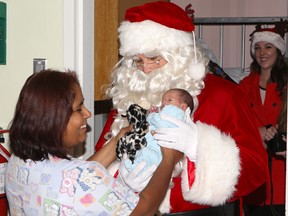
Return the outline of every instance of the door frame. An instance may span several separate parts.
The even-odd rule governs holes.
[[[63,0],[63,4],[64,11],[63,15],[64,47],[64,68],[74,70],[77,72],[78,76],[85,100],[85,106],[91,113],[91,118],[88,119],[88,123],[92,130],[87,135],[85,148],[78,149],[82,155],[81,158],[86,159],[94,153],[95,140],[94,139],[94,0]]]

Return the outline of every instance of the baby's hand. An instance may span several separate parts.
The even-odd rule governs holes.
[[[159,107],[155,106],[151,106],[149,110],[148,109],[148,114],[154,112],[159,112]]]

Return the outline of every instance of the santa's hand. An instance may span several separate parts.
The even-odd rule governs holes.
[[[143,170],[146,165],[146,162],[144,161],[141,162],[137,165],[135,167],[132,171],[129,172],[125,165],[125,160],[129,160],[126,155],[125,153],[119,167],[119,173],[118,178],[126,185],[132,189],[136,192],[139,192],[143,190],[146,186],[151,178],[157,167],[156,165],[152,165],[144,171]]]
[[[153,136],[157,141],[160,146],[168,148],[177,150],[184,153],[189,159],[189,160],[194,162],[196,161],[197,141],[198,133],[196,124],[192,121],[190,117],[187,118],[186,122],[183,122],[173,117],[163,114],[162,113],[161,118],[162,119],[168,121],[172,123],[178,127],[174,128],[159,128],[155,130],[156,134]]]

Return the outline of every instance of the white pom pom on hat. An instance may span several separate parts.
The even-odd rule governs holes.
[[[188,72],[191,78],[196,81],[199,81],[203,79],[205,75],[205,66],[202,64],[198,63],[194,63],[190,65],[189,70]]]

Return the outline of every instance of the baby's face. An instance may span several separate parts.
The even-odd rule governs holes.
[[[170,90],[165,93],[164,94],[162,98],[162,103],[160,108],[161,110],[164,106],[169,105],[173,105],[178,107],[184,110],[185,111],[187,107],[187,105],[185,104],[180,96],[180,94],[175,90]],[[184,104],[185,106],[185,107],[183,106]]]

